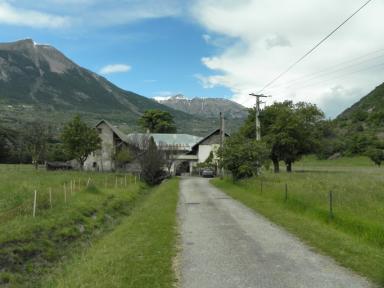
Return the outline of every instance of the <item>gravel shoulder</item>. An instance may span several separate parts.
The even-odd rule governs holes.
[[[208,179],[201,178],[185,177],[180,181],[180,195],[178,209],[182,249],[180,261],[181,269],[181,288],[208,288],[212,287],[229,288],[247,288],[254,287],[267,288],[334,287],[346,287],[351,288],[374,287],[365,279],[336,264],[331,258],[317,254],[293,236],[284,230],[225,194],[210,184]]]

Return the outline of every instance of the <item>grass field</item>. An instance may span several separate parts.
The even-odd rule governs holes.
[[[48,275],[62,267],[76,255],[82,255],[90,248],[121,226],[124,219],[128,219],[133,210],[137,209],[146,203],[153,191],[140,182],[135,183],[133,176],[108,173],[64,172],[49,172],[42,170],[36,171],[30,166],[6,165],[0,165],[0,287],[40,287],[43,279],[49,279]],[[37,201],[36,217],[32,217],[33,211],[34,189],[37,193]],[[143,246],[136,245],[135,249],[146,248],[146,243],[140,242]],[[164,261],[170,261],[172,255],[164,255]],[[164,245],[166,241],[174,241],[170,238],[162,239]],[[120,245],[127,245],[130,243],[121,241]],[[174,228],[173,223],[169,223],[170,230]],[[138,233],[137,237],[145,237]],[[128,230],[126,237],[130,237]],[[49,190],[52,196],[50,201]],[[175,210],[173,214],[175,219]]]
[[[212,182],[234,198],[263,214],[275,222],[283,226],[320,251],[333,257],[342,264],[384,286],[384,170],[373,166],[368,159],[362,157],[356,158],[320,161],[308,156],[295,166],[296,172],[290,174],[284,173],[276,174],[266,172],[260,177],[234,183],[229,179],[222,180],[216,179]],[[329,191],[333,191],[333,219],[330,215]],[[285,188],[286,184],[288,193],[286,198]]]
[[[100,240],[90,249],[80,255],[59,269],[45,281],[43,287],[120,287],[155,288],[159,287],[172,288],[175,280],[172,268],[172,260],[176,253],[175,247],[176,231],[176,219],[175,215],[178,196],[178,179],[173,179],[154,189],[150,196],[140,208],[134,210],[132,215],[124,220],[114,231]]]

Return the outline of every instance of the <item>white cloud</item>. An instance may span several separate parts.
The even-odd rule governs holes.
[[[75,25],[83,27],[107,27],[117,25],[127,24],[138,21],[148,19],[153,19],[167,17],[174,17],[182,14],[182,3],[178,0],[127,0],[123,1],[119,0],[110,0],[108,1],[98,0],[41,0],[37,1],[23,0],[5,0],[12,1],[20,7],[31,9],[36,9],[42,11],[54,11],[58,13],[64,13],[71,16]]]
[[[107,75],[117,73],[124,73],[129,71],[133,68],[129,65],[123,64],[110,64],[112,65],[107,65],[104,67],[100,69],[99,73],[103,75]]]
[[[5,1],[0,1],[0,24],[3,24],[19,26],[24,26],[36,28],[60,28],[68,26],[71,23],[69,18],[53,14],[45,13],[34,10],[28,9],[20,9],[15,7],[11,5]]]
[[[210,36],[208,43],[212,45],[213,35],[229,39],[220,53],[202,58],[202,63],[212,71],[211,75],[198,76],[204,87],[225,86],[232,90],[234,101],[250,106],[254,104],[254,99],[247,95],[252,92],[257,92],[266,84],[306,52],[362,4],[360,0],[341,0],[336,2],[331,0],[318,1],[298,0],[242,0],[236,1],[196,0],[192,6],[192,15],[207,31]],[[365,71],[359,71],[359,66],[346,69],[346,71],[323,76],[309,83],[297,82],[293,85],[289,85],[293,80],[332,66],[338,63],[384,47],[384,26],[381,22],[384,1],[374,1],[357,15],[314,53],[264,93],[273,95],[272,101],[281,101],[287,99],[298,101],[309,101],[317,104],[330,115],[334,115],[351,104],[359,97],[363,96],[377,85],[384,81],[383,76],[384,66],[373,69],[371,65],[383,63],[384,53],[381,58],[364,63]],[[356,74],[339,77],[345,72],[351,72],[356,69]],[[326,101],[333,98],[338,101]]]

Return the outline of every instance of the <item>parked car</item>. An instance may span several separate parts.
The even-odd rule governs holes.
[[[201,175],[202,177],[211,178],[215,176],[215,174],[213,170],[211,169],[203,169],[201,173]]]

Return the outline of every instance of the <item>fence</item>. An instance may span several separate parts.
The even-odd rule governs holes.
[[[276,198],[280,198],[282,201],[287,202],[290,200],[289,185],[287,182],[283,183],[279,183],[271,181],[267,181],[262,179],[259,182],[259,186],[258,190],[260,194],[264,194],[267,198],[269,192]],[[324,204],[327,204],[328,209],[327,213],[330,220],[332,220],[335,216],[334,212],[335,196],[334,192],[332,190],[328,190],[327,193],[322,192],[322,196],[326,194],[329,195],[321,200]],[[292,196],[291,200],[295,201],[296,204],[300,201],[297,195]],[[304,204],[302,201],[303,205],[308,205],[306,200]],[[291,191],[295,191],[292,188]]]
[[[61,185],[53,187],[37,188],[30,187],[30,198],[24,201],[21,204],[0,213],[0,223],[4,223],[18,216],[28,216],[35,217],[39,215],[39,211],[50,209],[52,209],[60,205],[65,205],[71,201],[74,196],[88,187],[93,186],[100,188],[113,188],[115,189],[130,186],[128,185],[136,184],[139,180],[138,176],[129,174],[123,175],[110,175],[103,177],[101,176],[96,178],[88,177],[76,177],[71,180],[63,182]]]

